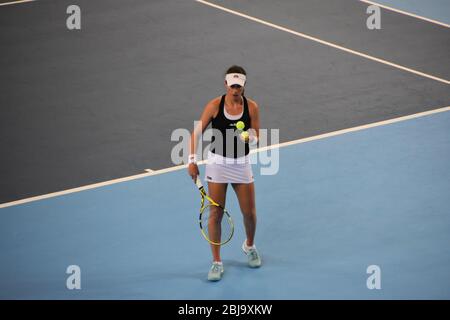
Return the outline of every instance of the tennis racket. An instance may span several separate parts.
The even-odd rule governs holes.
[[[231,216],[226,209],[217,203],[208,196],[198,176],[195,182],[201,194],[201,204],[199,218],[199,224],[202,235],[208,242],[214,245],[224,245],[230,241],[234,233],[234,224]],[[204,204],[206,199],[208,203]]]

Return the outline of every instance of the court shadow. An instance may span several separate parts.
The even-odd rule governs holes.
[[[164,280],[185,279],[199,280],[204,283],[212,283],[207,280],[208,267],[209,266],[205,265],[201,267],[205,270],[193,272],[184,272],[172,271],[160,272],[145,276],[143,280],[146,281]],[[226,259],[223,260],[223,263],[226,269],[249,269],[245,256],[242,260]]]
[[[243,260],[234,260],[224,259],[223,262],[227,267],[236,268],[248,268],[247,262]]]
[[[202,279],[206,278],[207,271],[203,272],[171,272],[157,273],[143,277],[142,281],[151,281],[160,280],[189,279],[204,280]]]
[[[262,254],[261,256],[262,264],[262,268],[269,266],[272,267],[281,267],[289,265],[295,262],[291,260],[282,255],[277,256],[273,256],[269,254]],[[226,266],[230,266],[234,268],[245,268],[245,269],[249,268],[245,255],[241,260],[223,260],[223,261]]]

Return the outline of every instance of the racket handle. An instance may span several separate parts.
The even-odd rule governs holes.
[[[203,186],[199,177],[198,175],[196,178],[196,179],[195,183],[200,190]]]

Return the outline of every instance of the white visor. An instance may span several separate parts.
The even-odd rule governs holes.
[[[244,86],[246,81],[246,77],[244,74],[236,73],[231,73],[226,75],[225,79],[227,83],[227,85],[231,87],[233,85],[239,85],[243,87]]]

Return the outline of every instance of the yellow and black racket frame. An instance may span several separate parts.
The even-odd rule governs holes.
[[[234,223],[232,218],[228,211],[222,206],[216,202],[207,195],[205,190],[198,176],[195,182],[198,188],[201,195],[201,204],[199,216],[199,225],[201,232],[203,236],[210,244],[220,246],[225,244],[229,242],[232,238],[234,234]],[[202,216],[205,210],[209,206],[205,206],[205,199],[209,201],[213,205],[218,207],[222,209],[224,214],[230,225],[231,229],[230,233],[227,239],[219,243],[210,240],[206,234],[203,228],[202,221]]]

